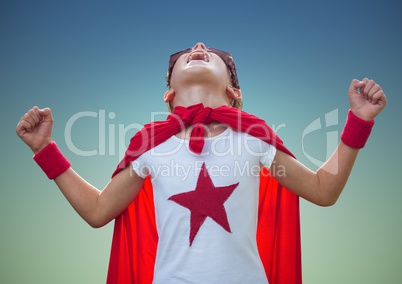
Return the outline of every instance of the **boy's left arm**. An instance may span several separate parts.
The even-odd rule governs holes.
[[[339,145],[331,157],[315,172],[310,170],[295,159],[281,151],[279,149],[271,166],[271,172],[278,182],[299,196],[320,206],[329,206],[335,203],[342,191],[347,181],[358,153],[359,149],[352,148],[341,141]],[[388,102],[381,87],[372,80],[366,78],[361,81],[355,80],[352,81],[348,92],[351,110],[355,116],[366,121],[372,121],[382,110]],[[277,171],[272,167],[279,167],[285,170]]]

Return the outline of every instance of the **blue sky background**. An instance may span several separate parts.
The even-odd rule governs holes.
[[[24,283],[105,283],[113,224],[96,230],[89,227],[73,210],[53,183],[47,180],[31,158],[32,154],[15,134],[15,126],[25,111],[35,105],[52,108],[55,121],[53,138],[73,164],[73,168],[91,183],[100,188],[105,186],[119,160],[119,154],[136,128],[152,119],[151,111],[166,112],[162,97],[166,90],[165,77],[169,55],[201,41],[208,46],[230,51],[235,59],[244,98],[244,110],[260,116],[276,129],[287,146],[308,168],[317,169],[311,157],[324,161],[327,145],[327,133],[341,133],[348,108],[347,90],[352,78],[372,77],[383,87],[389,100],[388,106],[377,119],[371,138],[359,156],[349,181],[337,204],[329,208],[320,208],[305,201],[301,202],[304,283],[366,283],[401,283],[402,219],[400,174],[401,104],[400,86],[402,75],[402,4],[398,1],[303,1],[299,0],[231,1],[27,1],[0,1],[0,98],[1,102],[0,123],[2,131],[0,197],[0,282],[5,284]],[[68,146],[65,131],[74,115],[84,115],[72,125],[71,138],[74,146],[83,151],[97,151],[97,156],[81,156]],[[304,136],[305,128],[318,119],[322,122],[321,128]],[[332,111],[337,125],[325,126],[325,115]]]

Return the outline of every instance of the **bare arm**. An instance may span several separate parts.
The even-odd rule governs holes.
[[[278,150],[272,167],[281,167],[284,171],[271,171],[274,173],[281,173],[274,175],[278,182],[301,197],[311,202],[321,206],[329,206],[334,204],[340,195],[346,183],[351,171],[359,150],[351,148],[341,142],[333,154],[321,168],[314,172],[303,165],[298,161],[287,154]]]
[[[322,167],[315,172],[310,170],[299,162],[285,153],[278,151],[271,167],[271,171],[274,175],[278,182],[301,197],[315,204],[323,206],[329,206],[334,204],[340,195],[349,177],[358,154],[359,150],[350,147],[341,142],[333,154]],[[371,80],[365,79],[361,81],[353,80],[348,91],[351,109],[355,115],[365,120],[373,120],[386,105],[386,98],[380,86]],[[273,170],[272,167],[279,167],[285,170],[279,171]]]
[[[99,190],[87,182],[81,177],[71,168],[59,176],[54,180],[57,185],[63,194],[72,206],[83,219],[90,225],[95,228],[104,226],[120,214],[133,200],[137,195],[143,183],[143,179],[136,174],[129,165],[112,179],[102,191]]]
[[[109,182],[105,188],[101,191],[88,183],[71,168],[66,171],[54,179],[55,182],[71,205],[84,220],[93,227],[101,227],[111,221],[125,209],[137,195],[143,183],[143,179],[134,172],[131,167],[126,167]],[[39,152],[50,143],[53,124],[53,119],[50,109],[40,109],[35,107],[24,114],[17,126],[16,131],[17,135],[28,145],[35,154]]]

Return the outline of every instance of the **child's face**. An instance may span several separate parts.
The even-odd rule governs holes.
[[[230,74],[225,63],[217,54],[208,51],[204,44],[200,43],[197,43],[192,50],[188,50],[188,52],[181,55],[176,62],[172,71],[170,83],[171,87],[174,88],[179,84],[184,84],[187,82],[202,82],[204,81],[210,83],[216,82],[216,84],[223,84],[226,86],[231,84]]]

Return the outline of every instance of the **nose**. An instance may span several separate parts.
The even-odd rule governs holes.
[[[199,42],[193,47],[193,50],[207,50],[206,46],[203,44],[205,43]]]

